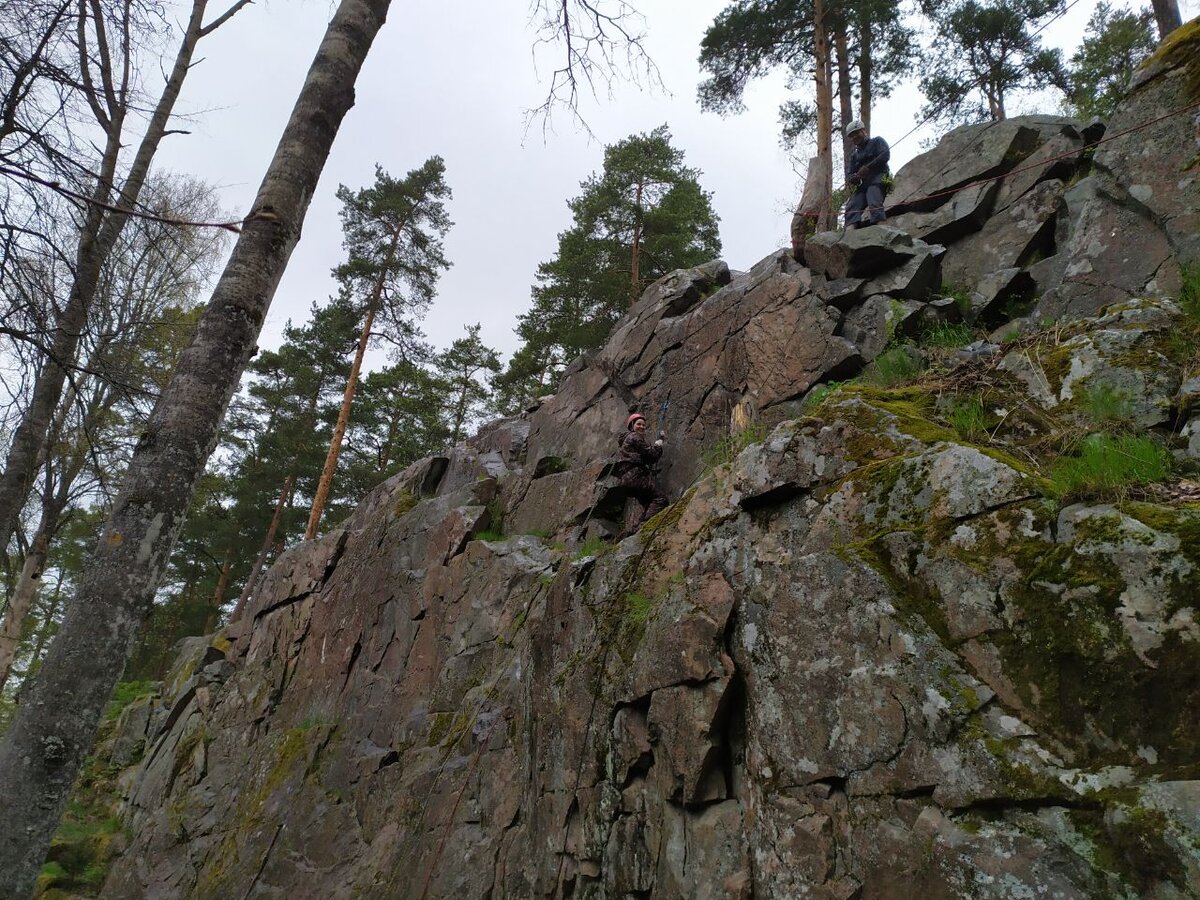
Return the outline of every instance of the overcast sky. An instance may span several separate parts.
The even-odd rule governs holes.
[[[747,112],[729,119],[699,112],[695,99],[699,42],[706,27],[730,0],[631,0],[644,15],[645,45],[660,69],[664,86],[647,92],[630,83],[618,84],[612,96],[585,97],[581,110],[595,136],[590,138],[563,112],[554,117],[552,132],[525,128],[525,110],[542,102],[556,58],[549,48],[535,53],[528,0],[413,0],[395,3],[358,82],[357,103],[345,120],[306,220],[304,232],[273,303],[260,344],[275,347],[287,318],[303,322],[313,301],[324,302],[335,288],[328,272],[343,259],[335,189],[341,183],[356,189],[372,181],[375,163],[399,176],[436,154],[444,157],[453,197],[446,256],[454,263],[422,328],[438,348],[461,336],[464,324],[482,322],[482,338],[506,356],[516,348],[515,317],[527,308],[535,268],[555,253],[558,233],[571,224],[566,202],[602,163],[604,145],[667,123],[689,166],[701,169],[701,185],[713,195],[726,260],[734,269],[745,269],[787,242],[787,226],[798,191],[798,178],[778,142],[777,107],[789,95],[781,77],[756,85],[747,93]],[[160,166],[204,178],[220,187],[225,208],[241,217],[251,202],[334,6],[321,0],[259,0],[199,46],[203,58],[187,82],[180,106],[193,115],[190,135],[172,137],[160,155]],[[895,141],[915,124],[921,97],[908,87],[874,109],[873,132]],[[1048,43],[1072,52],[1096,0],[1075,0],[1067,14],[1044,32]],[[919,152],[929,132],[919,132],[894,147],[892,170]],[[1200,13],[1200,0],[1181,0],[1184,19]]]

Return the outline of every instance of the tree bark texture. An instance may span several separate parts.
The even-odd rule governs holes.
[[[1177,0],[1152,0],[1152,5],[1160,37],[1160,42],[1172,32],[1181,26],[1182,22]]]
[[[316,536],[322,514],[328,499],[342,443],[348,426],[352,404],[382,290],[382,274],[367,311],[355,354],[347,379],[342,403],[320,479],[315,492],[305,535],[307,541]]]
[[[38,461],[54,413],[60,401],[68,370],[73,364],[95,295],[103,263],[120,236],[129,217],[94,205],[89,208],[77,247],[75,275],[69,298],[57,320],[47,360],[35,382],[29,407],[15,430],[0,480],[0,553],[8,546],[32,486]],[[116,199],[122,208],[132,208],[137,202],[192,61],[196,45],[206,31],[202,23],[208,0],[194,0],[190,18],[169,76],[140,143],[129,172]],[[122,84],[119,103],[110,107],[108,115],[97,109],[97,118],[106,124],[106,146],[92,199],[106,203],[111,201],[127,108]]]
[[[828,230],[835,225],[835,214],[832,208],[832,128],[833,106],[831,79],[831,61],[823,0],[814,0],[814,19],[815,91],[817,114],[817,132],[816,145],[822,202],[818,226],[818,230]]]
[[[303,220],[335,136],[354,99],[354,84],[369,49],[385,18],[390,0],[342,0],[321,43],[253,206],[190,346],[185,350],[136,447],[111,514],[84,569],[79,588],[45,660],[0,745],[0,793],[9,812],[0,823],[0,897],[23,897],[29,895],[73,782],[93,740],[100,715],[121,673],[139,628],[151,610],[153,596],[197,482],[216,443],[219,423],[253,350],[268,307],[299,236]]]
[[[872,55],[873,51],[871,23],[865,16],[858,29],[859,33],[860,45],[858,57],[859,79],[859,117],[865,125],[867,132],[871,135],[871,108],[873,101],[873,76]]]
[[[39,526],[24,562],[17,584],[0,624],[0,691],[8,680],[20,641],[25,620],[34,602],[49,550],[50,534],[55,525],[43,519]]]
[[[847,31],[844,25],[840,25],[835,32],[834,42],[838,88],[839,109],[841,122],[841,140],[843,172],[848,170],[853,147],[846,130],[848,124],[853,118],[852,90]]]
[[[643,218],[642,209],[643,182],[639,180],[636,186],[636,193],[634,203],[635,219],[631,253],[631,268],[630,305],[636,303],[640,294],[640,256]]]

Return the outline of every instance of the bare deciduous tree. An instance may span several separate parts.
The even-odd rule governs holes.
[[[123,180],[118,175],[133,96],[133,10],[127,0],[115,20],[94,0],[79,0],[75,16],[80,89],[105,140],[89,203],[84,211],[72,264],[74,279],[66,300],[57,313],[45,353],[47,357],[33,385],[27,407],[13,433],[0,482],[0,550],[7,547],[33,483],[39,457],[94,302],[102,268],[130,217],[126,211],[135,211],[155,154],[166,134],[180,90],[192,64],[196,45],[250,1],[239,0],[208,24],[204,22],[209,0],[194,0],[169,76]],[[115,47],[109,32],[116,25],[118,35]]]

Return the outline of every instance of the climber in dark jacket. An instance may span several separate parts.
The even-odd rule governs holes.
[[[859,120],[852,120],[847,127],[847,135],[855,146],[850,158],[846,175],[847,183],[857,188],[845,205],[845,226],[858,228],[880,223],[885,220],[883,180],[889,173],[888,165],[890,150],[885,140],[880,137],[869,138],[864,123]]]
[[[640,413],[633,413],[626,419],[626,431],[618,438],[619,454],[616,469],[621,484],[638,502],[642,507],[641,515],[629,531],[634,531],[668,505],[668,499],[656,482],[652,469],[662,456],[664,436],[661,432],[659,438],[652,444],[645,438],[646,420]]]

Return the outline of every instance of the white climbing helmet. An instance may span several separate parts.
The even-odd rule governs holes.
[[[846,127],[845,134],[848,136],[859,130],[865,131],[867,126],[859,119],[855,119],[850,121]]]

